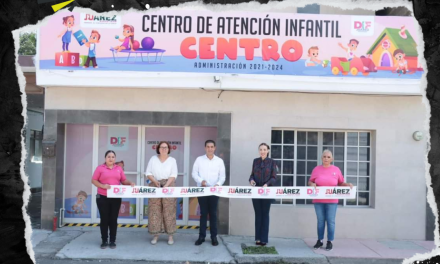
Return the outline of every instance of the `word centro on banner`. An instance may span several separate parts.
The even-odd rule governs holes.
[[[161,188],[145,186],[140,186],[112,185],[108,191],[108,198],[170,198],[197,197],[214,195],[226,198],[249,198],[272,199],[354,199],[356,196],[356,187],[351,188],[349,187],[332,186],[310,187],[258,187],[236,186],[197,187],[175,187]]]

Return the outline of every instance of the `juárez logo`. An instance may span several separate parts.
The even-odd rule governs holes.
[[[348,194],[346,195],[350,194],[350,189],[339,189],[333,188],[335,189],[326,189],[325,195],[326,194]]]
[[[182,188],[181,190],[181,194],[188,193],[202,193],[204,192],[204,188]]]
[[[101,21],[99,22],[105,21],[109,21],[109,22],[111,21],[116,22],[116,15],[112,16],[114,17],[99,16],[88,14],[87,13],[84,19],[84,20],[93,21]]]
[[[154,193],[154,194],[156,193],[156,189],[154,188],[144,187],[140,187],[142,188],[134,188],[132,189],[132,193]]]
[[[282,189],[277,189],[276,195],[277,194],[282,194],[295,195],[299,195],[300,193],[300,189],[295,189],[286,188]]]
[[[229,188],[229,189],[228,193],[233,194],[251,194],[252,189],[248,188],[240,188],[236,187],[238,188]]]

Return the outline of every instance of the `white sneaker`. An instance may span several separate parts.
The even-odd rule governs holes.
[[[159,237],[154,237],[152,241],[151,239],[151,244],[153,245],[157,244],[158,238]]]

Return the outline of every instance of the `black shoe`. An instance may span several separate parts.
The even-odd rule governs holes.
[[[215,237],[211,239],[212,241],[212,245],[214,246],[218,246],[219,243],[218,242],[217,238]]]
[[[327,241],[326,249],[327,251],[331,251],[333,247],[331,241]]]
[[[256,244],[257,245],[261,245],[261,242],[260,241],[256,241],[255,245]]]
[[[318,249],[322,247],[323,246],[323,242],[320,240],[318,240],[314,246],[314,249]]]
[[[102,243],[100,247],[102,248],[100,249],[104,249],[108,247],[108,243],[105,239],[105,241],[102,241]]]
[[[260,242],[260,246],[266,246],[266,244],[268,243]]]
[[[110,244],[109,245],[111,249],[115,249],[116,247],[116,246],[115,242],[110,242]]]
[[[205,238],[203,238],[199,237],[197,241],[195,243],[196,246],[198,246],[202,244],[204,241],[205,243]]]

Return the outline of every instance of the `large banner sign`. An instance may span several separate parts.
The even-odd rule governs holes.
[[[86,13],[66,12],[57,13],[51,17],[48,23],[40,28],[38,57],[40,70],[87,71],[92,75],[98,71],[114,71],[116,75],[123,71],[142,72],[241,74],[262,75],[348,77],[357,78],[420,79],[422,75],[417,49],[418,39],[415,19],[411,17],[357,16],[297,14],[277,13],[189,11],[165,10],[134,13],[121,16]]]
[[[267,188],[259,187],[228,186],[208,187],[178,187],[160,188],[144,186],[120,186],[112,185],[108,193],[108,198],[167,198],[190,197],[195,197],[215,195],[220,197],[229,198],[252,198],[275,199],[280,199],[284,198],[291,199],[354,199],[356,196],[356,187],[351,188],[349,187],[265,187]]]

